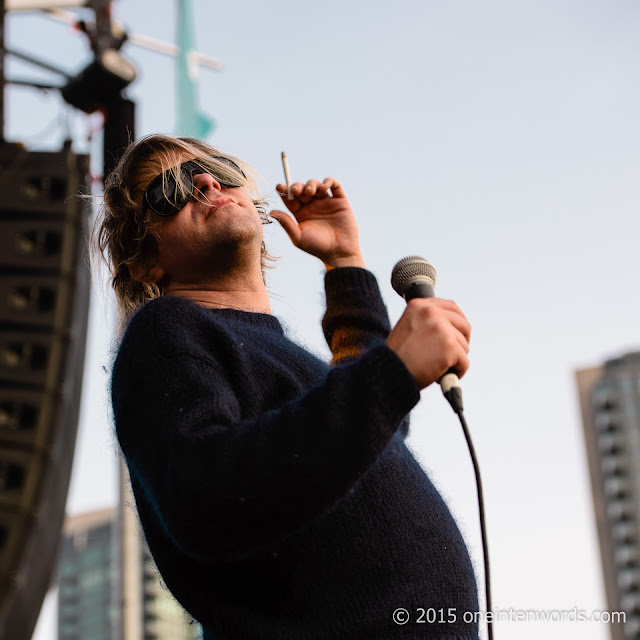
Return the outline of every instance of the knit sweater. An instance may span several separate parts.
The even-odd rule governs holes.
[[[406,446],[407,415],[419,400],[419,389],[405,365],[383,341],[389,330],[388,316],[373,275],[364,269],[344,268],[328,271],[325,280],[327,310],[321,324],[334,357],[331,366],[288,339],[275,316],[229,309],[209,309],[180,297],[164,296],[145,304],[130,322],[119,349],[112,377],[112,396],[117,435],[129,469],[132,486],[146,540],[165,583],[185,609],[204,626],[206,640],[384,640],[396,638],[434,638],[468,640],[478,638],[477,625],[462,619],[478,609],[474,572],[464,541],[442,498]],[[409,623],[396,625],[392,616],[398,607],[409,611]]]

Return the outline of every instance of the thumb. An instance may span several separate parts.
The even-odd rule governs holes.
[[[295,246],[298,246],[300,241],[301,233],[299,226],[291,217],[284,212],[279,210],[272,210],[268,213],[272,218],[276,219],[288,235]]]

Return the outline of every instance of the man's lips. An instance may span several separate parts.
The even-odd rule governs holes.
[[[234,201],[230,198],[223,197],[225,198],[218,198],[211,203],[207,213],[213,212],[224,206],[228,204],[232,204]]]

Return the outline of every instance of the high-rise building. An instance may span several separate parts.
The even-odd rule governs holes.
[[[106,509],[66,519],[64,527],[59,572],[58,607],[58,640],[75,640],[79,638],[91,638],[95,640],[113,640],[113,631],[118,619],[114,598],[114,581],[116,574],[114,563],[114,509]]]
[[[576,372],[600,548],[608,610],[624,612],[625,622],[614,622],[610,625],[612,640],[640,640],[640,352],[635,352],[607,361],[604,365]]]
[[[58,640],[192,640],[201,637],[201,626],[193,622],[162,583],[152,558],[135,524],[122,527],[120,513],[130,511],[134,519],[134,512],[126,505],[123,510],[106,509],[67,518],[63,531],[63,540],[59,566],[58,617]]]

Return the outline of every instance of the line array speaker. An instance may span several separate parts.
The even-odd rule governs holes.
[[[54,568],[63,520],[77,431],[89,303],[89,277],[85,234],[90,206],[79,196],[88,176],[88,156],[73,154],[68,142],[60,152],[30,152],[16,144],[0,144],[0,639],[30,640]]]

